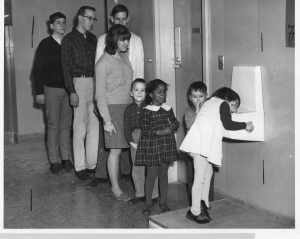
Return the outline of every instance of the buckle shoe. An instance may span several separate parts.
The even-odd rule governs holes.
[[[206,219],[204,219],[203,215],[200,213],[199,215],[195,215],[190,211],[192,210],[189,210],[186,215],[186,218],[199,224],[204,224],[210,222]]]

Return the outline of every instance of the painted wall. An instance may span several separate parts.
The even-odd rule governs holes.
[[[38,133],[44,133],[44,126],[42,110],[34,105],[34,99],[30,77],[35,51],[40,41],[47,36],[47,29],[46,22],[50,14],[57,11],[63,12],[67,18],[67,33],[72,29],[72,21],[79,7],[85,5],[90,5],[96,7],[96,16],[99,20],[95,25],[93,32],[97,37],[104,32],[104,0],[98,1],[100,0],[12,0],[13,35],[15,54],[15,69],[18,121],[18,131],[19,135],[33,134]],[[33,16],[35,17],[33,40],[33,48],[31,44],[31,36]]]
[[[294,60],[295,48],[286,48],[285,39],[285,14],[286,0],[213,0],[211,4],[211,40],[212,92],[221,86],[230,86],[231,82],[232,66],[240,64],[254,64],[261,65],[263,70],[263,99],[265,115],[265,142],[223,142],[224,155],[222,169],[216,174],[215,183],[216,190],[273,212],[295,218],[295,180],[294,109]],[[217,55],[225,55],[225,69],[222,71],[217,68]],[[263,33],[263,53],[261,49],[261,33]]]

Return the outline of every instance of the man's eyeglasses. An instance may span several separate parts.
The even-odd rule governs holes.
[[[97,18],[94,18],[90,16],[81,15],[84,17],[85,17],[90,21],[92,21],[97,22]]]

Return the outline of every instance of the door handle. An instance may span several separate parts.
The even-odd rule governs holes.
[[[148,58],[147,61],[148,63],[152,63],[153,61],[153,59],[152,58]]]
[[[175,43],[174,49],[175,47],[174,67],[176,67],[177,68],[182,66],[182,60],[181,43],[181,28],[182,27],[178,26],[176,27],[175,28],[175,33],[174,31],[175,38],[174,45]]]

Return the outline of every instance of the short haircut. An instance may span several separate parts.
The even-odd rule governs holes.
[[[188,89],[187,94],[188,96],[191,95],[192,90],[193,91],[197,91],[205,93],[207,93],[207,88],[206,84],[201,81],[198,81],[191,83]]]
[[[144,85],[146,86],[147,85],[146,81],[142,78],[137,78],[131,83],[131,87],[130,90],[132,91],[133,88],[135,84],[140,83],[146,84]]]
[[[222,87],[214,92],[211,96],[212,97],[216,97],[228,101],[226,102],[237,101],[238,105],[236,106],[239,107],[241,102],[239,95],[236,92],[230,88],[226,87]]]
[[[125,5],[121,4],[116,4],[118,5],[115,5],[111,11],[111,16],[114,17],[117,13],[122,12],[126,12],[128,18],[129,14],[129,12],[127,7]]]
[[[157,89],[159,85],[161,85],[165,86],[166,90],[168,89],[168,84],[160,79],[155,79],[149,82],[148,83],[146,87],[146,98],[145,100],[146,104],[150,104],[152,101],[152,99],[150,95],[152,93]]]
[[[56,12],[54,13],[49,16],[49,23],[52,24],[56,21],[55,20],[62,18],[66,19],[66,17],[63,13],[59,12]]]
[[[192,83],[191,83],[188,89],[187,93],[187,97],[189,105],[193,108],[194,108],[194,106],[189,97],[191,95],[192,91],[197,91],[207,94],[207,87],[205,83],[201,81],[197,81]]]
[[[82,17],[84,15],[86,10],[90,10],[95,12],[97,10],[94,7],[90,6],[81,6],[78,10],[74,19],[73,23],[73,27],[76,28],[78,26],[79,20],[78,22],[78,18],[81,14]]]
[[[131,36],[131,34],[127,27],[124,26],[120,24],[115,24],[117,25],[113,25],[108,31],[105,40],[106,45],[105,50],[108,54],[113,55],[115,54],[118,46],[117,47],[117,42],[119,41],[130,40]]]

